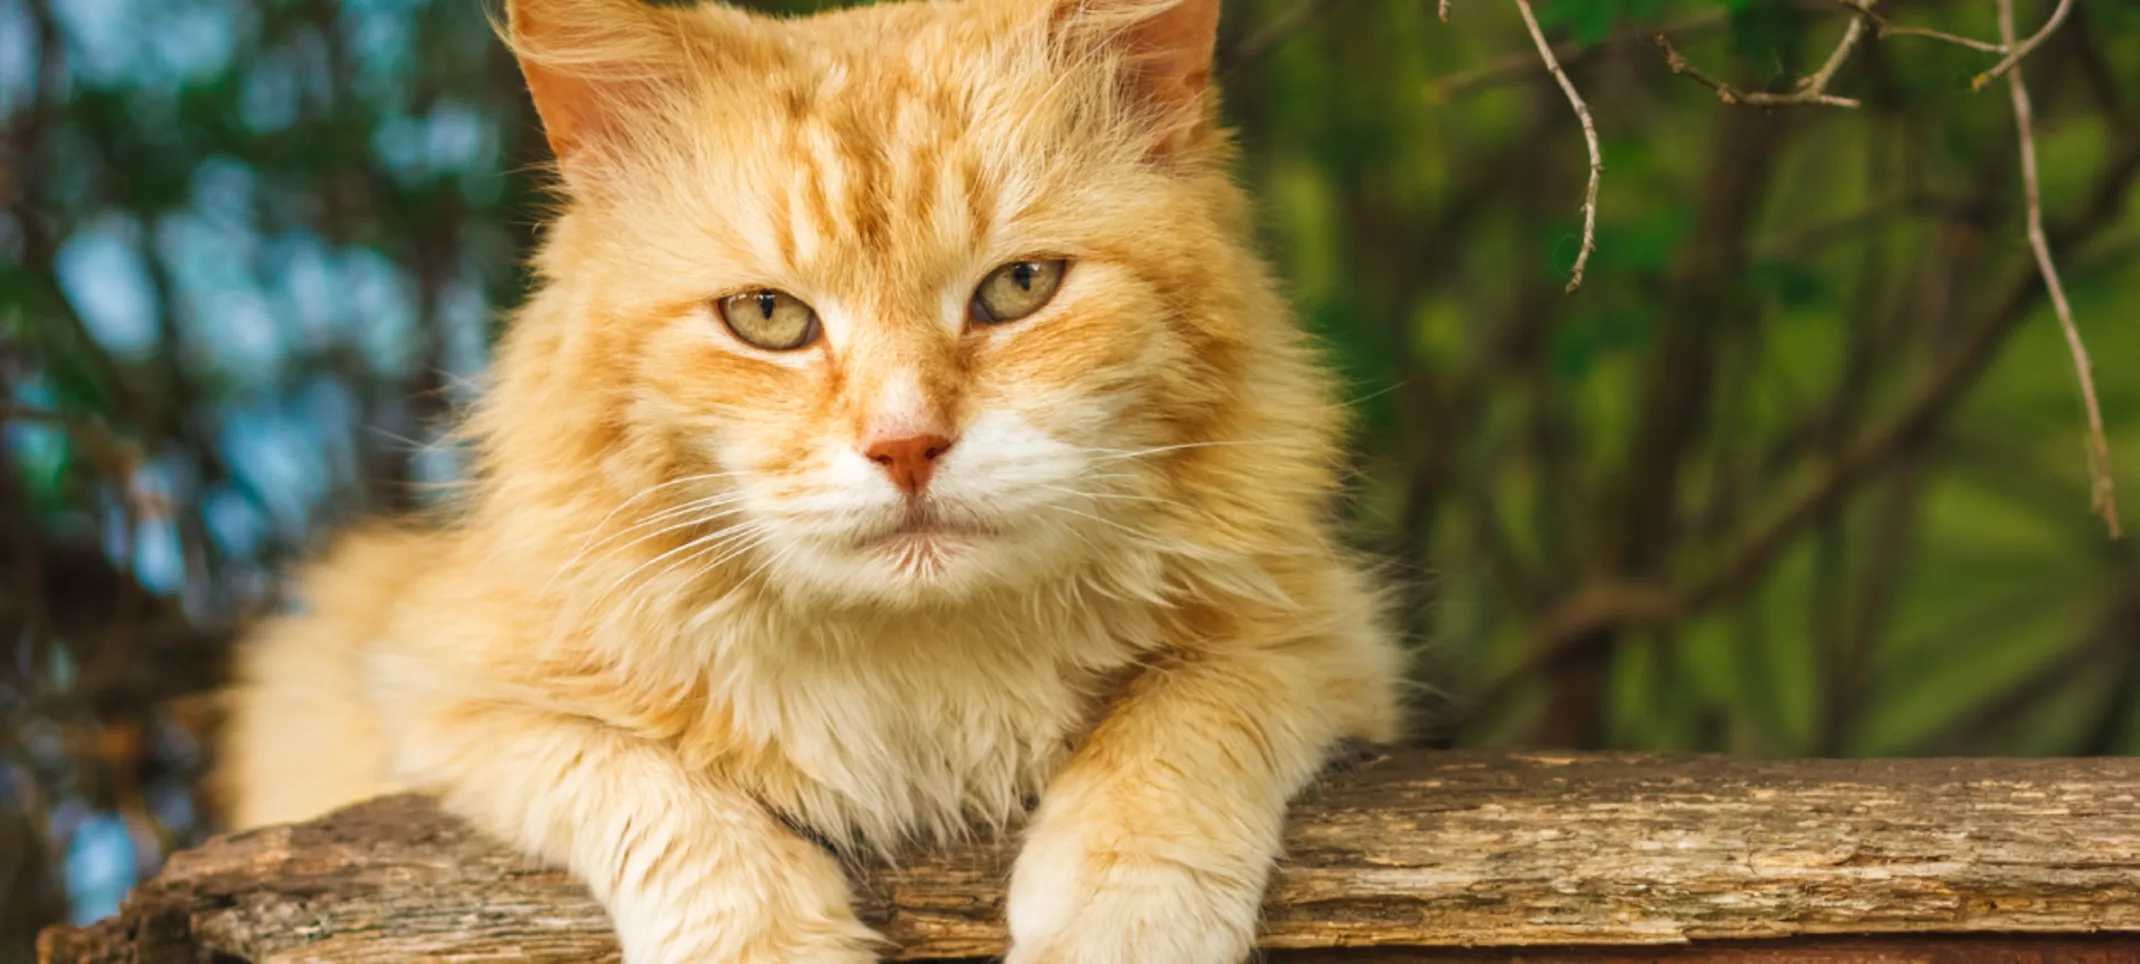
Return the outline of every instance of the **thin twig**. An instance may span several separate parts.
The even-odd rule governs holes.
[[[1540,27],[1528,0],[1514,0],[1546,67],[1562,88],[1581,124],[1588,151],[1590,170],[1586,196],[1583,206],[1584,220],[1582,243],[1565,290],[1572,294],[1581,288],[1588,260],[1595,248],[1595,230],[1598,190],[1603,169],[1600,145],[1593,120],[1586,104],[1562,68]]]
[[[1877,37],[1884,39],[1891,36],[1914,36],[1942,41],[1987,53],[2004,54],[2008,52],[2008,47],[1931,29],[1897,25],[1871,10],[1871,0],[1835,0],[1841,5],[1855,11],[1875,24]]]
[[[1515,687],[1598,638],[1601,631],[1627,626],[1661,626],[1712,610],[1763,578],[1811,524],[1861,485],[1901,459],[1915,442],[1938,428],[1988,364],[2000,344],[2033,306],[2036,295],[2035,278],[2017,278],[1993,309],[1963,329],[1953,350],[1892,416],[1845,447],[1809,486],[1805,487],[1746,536],[1723,548],[1699,581],[1681,588],[1614,582],[1585,586],[1548,612],[1525,648],[1525,661],[1482,689],[1474,705],[1498,705]],[[2115,221],[2140,165],[2140,149],[2126,148],[2113,160],[2094,190],[2095,203],[2053,230],[2070,246],[2077,247]],[[2100,246],[2077,264],[2081,272],[2119,270],[2126,255],[2140,253],[2140,236],[2129,245]]]
[[[1902,26],[1882,25],[1878,32],[1880,37],[1897,36],[1914,36],[1943,41],[1987,53],[2004,54],[2009,49],[2003,45],[1989,43],[1945,32],[1924,28]]]
[[[1727,104],[1761,106],[1829,106],[1843,108],[1858,108],[1859,100],[1826,93],[1826,85],[1862,36],[1862,21],[1854,19],[1834,52],[1818,73],[1801,81],[1800,90],[1787,94],[1743,91],[1731,84],[1711,76],[1700,70],[1674,48],[1665,34],[1658,33],[1654,39],[1673,73],[1687,77],[1715,91],[1719,100]]]
[[[1655,42],[1665,57],[1668,67],[1675,75],[1685,76],[1714,90],[1724,103],[1740,103],[1742,96],[1732,85],[1714,78],[1697,68],[1674,48],[1665,33],[1655,34]]]
[[[1674,73],[1687,76],[1713,89],[1724,103],[1771,106],[1819,105],[1846,108],[1860,107],[1858,100],[1829,94],[1826,90],[1834,77],[1862,40],[1866,20],[1873,16],[1870,8],[1878,0],[1838,0],[1861,15],[1851,19],[1843,35],[1821,67],[1812,74],[1800,80],[1795,91],[1789,94],[1742,91],[1697,69],[1670,44],[1666,34],[1660,32],[1655,39]]]
[[[2016,44],[2013,31],[2002,25],[2002,39],[2010,51],[2003,59],[1988,70],[1973,78],[1971,84],[1973,90],[1980,90],[1992,80],[2010,71],[2063,23],[2073,7],[2073,0],[2061,0],[2050,17],[2039,30],[2024,41]],[[2004,15],[2010,17],[2010,0],[1999,0]]]
[[[1483,65],[1454,72],[1426,83],[1427,94],[1437,102],[1445,102],[1474,90],[1532,76],[1541,66],[1539,58],[1529,52],[1512,54]],[[1674,36],[1689,37],[1714,33],[1729,25],[1728,12],[1719,8],[1666,25],[1661,29]],[[1607,47],[1600,44],[1586,45],[1570,40],[1553,45],[1553,51],[1565,69]]]
[[[1843,36],[1822,66],[1812,75],[1800,81],[1798,88],[1800,93],[1824,94],[1828,85],[1841,66],[1849,57],[1862,38],[1865,20],[1861,17],[1850,19]]]
[[[2108,445],[2092,373],[2092,364],[2074,319],[2044,231],[2033,123],[2032,103],[2020,70],[2006,72],[2018,136],[2022,177],[2025,189],[2027,234],[2034,256],[2072,356],[2087,415],[2088,427],[2087,448],[2091,485],[2091,509],[2104,519],[2113,540],[2122,536],[2109,458]],[[2012,0],[1996,0],[2001,38],[2010,46],[2014,45],[2015,32]],[[2008,58],[2013,61],[2043,36],[2041,32]],[[2050,25],[2055,26],[2062,15],[2055,12]]]

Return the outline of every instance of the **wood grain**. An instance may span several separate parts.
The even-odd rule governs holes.
[[[1328,777],[1294,808],[1286,862],[1272,888],[1261,945],[1282,961],[1374,962],[1435,960],[1832,962],[1847,961],[2140,962],[2140,760],[1749,761],[1718,757],[1405,751],[1360,762]],[[86,929],[48,931],[39,950],[44,963],[157,962],[615,961],[617,951],[601,910],[569,876],[526,861],[413,796],[371,802],[311,823],[231,835],[174,857],[158,878],[138,889],[119,917]],[[987,842],[857,872],[862,910],[894,943],[893,960],[986,958],[1003,950],[1001,885],[1012,847]]]

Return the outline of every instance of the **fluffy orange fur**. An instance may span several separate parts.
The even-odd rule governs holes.
[[[491,388],[469,427],[481,455],[465,511],[444,528],[356,533],[308,577],[307,612],[262,629],[246,651],[224,770],[238,825],[297,820],[394,788],[426,790],[488,831],[584,876],[614,916],[628,962],[854,962],[874,959],[874,936],[854,918],[839,859],[791,828],[803,827],[842,850],[881,849],[1023,824],[1008,906],[1015,964],[1220,963],[1245,957],[1287,804],[1341,737],[1393,738],[1402,665],[1369,580],[1334,540],[1328,517],[1341,419],[1330,384],[1248,245],[1245,202],[1229,178],[1208,75],[1218,0],[929,0],[774,21],[720,6],[652,7],[630,0],[513,0],[509,31],[560,159],[565,200],[536,259],[541,283],[502,341]],[[722,324],[720,297],[771,288],[814,307],[823,336],[793,352],[754,348]],[[1035,257],[1069,264],[1056,295],[1032,316],[998,326],[969,317],[976,286],[998,265]],[[910,497],[862,452],[871,437],[927,430],[948,440],[923,492]]]

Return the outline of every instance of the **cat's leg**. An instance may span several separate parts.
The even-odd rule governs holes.
[[[835,858],[791,831],[747,796],[689,771],[666,749],[593,721],[511,706],[458,704],[414,713],[398,719],[400,763],[414,785],[434,788],[447,808],[533,855],[561,864],[588,883],[612,917],[628,964],[860,964],[874,960],[875,936],[852,915],[848,884]]]
[[[1334,742],[1348,735],[1384,740],[1395,737],[1397,651],[1376,635],[1206,647],[1148,669],[1049,787],[1013,872],[1008,911],[1013,946],[1007,964],[1237,964],[1251,951],[1262,894],[1277,855],[1287,801],[1317,772]]]

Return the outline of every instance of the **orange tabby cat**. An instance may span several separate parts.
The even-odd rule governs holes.
[[[489,398],[470,426],[481,456],[466,512],[444,531],[380,530],[351,537],[306,583],[309,612],[265,629],[249,649],[226,754],[237,823],[291,821],[394,788],[429,790],[480,827],[583,876],[613,915],[628,962],[858,962],[874,959],[874,935],[854,917],[840,861],[795,826],[847,849],[882,849],[1026,823],[1008,906],[1014,964],[1222,964],[1246,956],[1287,804],[1341,737],[1392,738],[1401,666],[1368,581],[1334,541],[1327,517],[1341,412],[1252,251],[1209,79],[1219,0],[932,0],[773,21],[721,6],[647,7],[634,0],[513,0],[508,26],[560,164],[566,200],[536,259],[542,283],[503,341]]]

